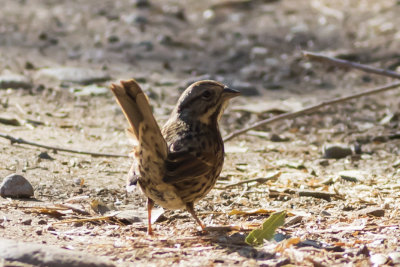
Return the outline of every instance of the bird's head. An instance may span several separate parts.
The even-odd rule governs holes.
[[[189,118],[198,120],[205,124],[216,124],[221,116],[230,99],[239,95],[240,92],[229,88],[223,84],[212,80],[202,80],[192,84],[183,92],[178,101],[175,111],[181,119],[185,120]]]

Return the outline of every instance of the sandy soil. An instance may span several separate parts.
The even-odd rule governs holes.
[[[243,96],[234,100],[221,120],[221,129],[224,135],[257,121],[284,112],[291,111],[335,97],[346,95],[387,83],[389,79],[352,70],[341,70],[302,59],[301,50],[310,50],[394,70],[400,66],[399,46],[400,36],[399,2],[392,0],[316,1],[171,1],[132,1],[78,1],[23,0],[19,1],[2,1],[0,35],[0,71],[20,74],[30,79],[31,89],[0,89],[0,117],[15,118],[21,122],[20,126],[0,124],[1,133],[47,145],[105,153],[128,154],[133,146],[125,134],[126,122],[110,92],[81,95],[88,88],[81,84],[45,78],[39,75],[43,68],[76,67],[101,71],[112,77],[107,81],[94,83],[101,88],[118,79],[137,78],[148,94],[160,125],[166,120],[181,91],[192,81],[211,78],[219,80],[243,92]],[[395,90],[378,95],[366,97],[323,109],[315,113],[265,126],[226,142],[226,161],[222,175],[215,189],[195,206],[206,225],[236,225],[248,229],[260,225],[269,214],[229,215],[232,210],[265,209],[269,211],[288,210],[288,220],[297,219],[277,230],[288,238],[300,238],[299,245],[273,241],[256,248],[244,244],[247,231],[201,233],[188,213],[183,211],[166,211],[155,225],[156,236],[146,236],[146,220],[126,225],[112,219],[70,223],[64,220],[99,217],[96,208],[106,206],[111,210],[133,210],[145,219],[145,198],[138,192],[128,195],[125,191],[125,175],[130,165],[129,158],[95,157],[14,144],[0,138],[0,178],[15,173],[23,174],[35,188],[35,199],[25,200],[0,198],[0,235],[15,240],[36,242],[107,257],[120,266],[143,265],[180,265],[184,266],[253,265],[273,266],[289,264],[311,266],[394,264],[399,253],[400,220],[399,207],[399,92]],[[359,152],[342,159],[323,159],[322,149],[325,143],[343,143]],[[91,215],[83,215],[69,209],[47,214],[53,206],[72,201]],[[247,179],[268,177],[277,173],[279,177],[262,184],[250,183],[223,189],[228,185]],[[299,195],[306,190],[329,192],[335,195],[329,200]],[[362,176],[355,182],[340,178],[340,171],[354,170]],[[367,215],[365,208],[383,210],[384,214]],[[44,159],[41,152],[47,152],[52,159]]]

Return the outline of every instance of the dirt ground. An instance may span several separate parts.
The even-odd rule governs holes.
[[[226,159],[223,171],[215,188],[195,207],[206,226],[235,225],[244,228],[239,231],[201,233],[186,211],[165,211],[154,225],[155,236],[146,235],[145,198],[137,191],[128,195],[125,190],[125,177],[132,160],[122,157],[99,157],[54,151],[25,145],[11,144],[7,139],[0,139],[0,178],[17,172],[32,182],[36,198],[29,200],[0,198],[0,235],[6,238],[45,244],[106,257],[119,266],[145,265],[214,266],[280,266],[289,264],[305,266],[333,266],[400,265],[400,232],[399,91],[394,90],[322,109],[316,113],[262,127],[225,142]],[[388,83],[390,79],[353,70],[342,70],[302,59],[301,50],[310,50],[392,70],[400,67],[400,3],[394,0],[348,0],[334,1],[323,0],[173,1],[98,1],[0,0],[0,71],[16,73],[28,77],[32,86],[27,89],[0,89],[0,117],[16,118],[22,125],[0,124],[0,133],[52,146],[104,153],[128,154],[133,146],[124,132],[128,125],[110,92],[82,94],[88,88],[81,84],[44,78],[38,74],[43,68],[76,67],[101,71],[112,77],[103,82],[91,82],[102,89],[117,79],[136,78],[148,94],[159,124],[165,122],[179,95],[190,82],[202,79],[216,79],[242,91],[244,95],[232,101],[221,121],[223,136],[265,118]],[[258,226],[274,211],[288,210],[287,224],[277,231],[285,241],[269,241],[260,247],[251,247],[243,242],[248,230]],[[132,210],[144,216],[142,221],[126,224],[109,218],[90,222],[67,222],[76,219],[100,217],[98,207],[111,211]],[[352,155],[339,159],[324,159],[322,149],[328,143],[339,143],[355,150]],[[74,210],[57,208],[47,215],[57,204],[72,204],[90,214],[85,216]],[[329,198],[302,196],[305,191],[319,191],[332,194]],[[250,182],[235,186],[230,186],[245,179],[276,177],[263,183]],[[270,211],[258,214],[230,215],[232,210],[247,211],[261,209]],[[352,170],[358,175],[356,180],[342,178],[341,171]],[[46,151],[50,159],[42,155]]]

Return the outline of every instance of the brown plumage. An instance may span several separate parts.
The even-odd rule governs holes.
[[[222,169],[224,158],[224,147],[218,125],[219,120],[229,100],[239,94],[239,92],[228,88],[219,82],[207,80],[194,83],[183,92],[164,127],[160,129],[154,118],[147,98],[135,80],[129,80],[114,84],[110,87],[131,126],[130,132],[137,140],[139,145],[135,150],[135,160],[128,175],[128,184],[138,183],[142,191],[148,197],[148,233],[152,234],[151,223],[151,212],[154,202],[168,209],[187,209],[204,230],[204,226],[195,214],[194,203],[205,196],[213,187]]]

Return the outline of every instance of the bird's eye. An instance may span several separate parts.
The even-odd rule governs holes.
[[[210,91],[208,90],[207,90],[203,92],[202,97],[203,99],[208,100],[210,99],[212,95]]]

